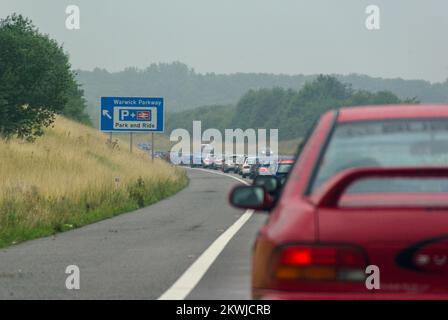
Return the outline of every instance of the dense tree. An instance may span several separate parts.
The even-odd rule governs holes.
[[[222,131],[227,128],[231,128],[235,126],[230,122],[233,120],[234,110],[235,106],[219,105],[214,106],[206,106],[197,108],[193,110],[186,111],[175,113],[171,113],[167,115],[167,131],[168,133],[177,128],[182,128],[192,132],[192,124],[194,120],[201,120],[203,129],[210,128],[215,128]]]
[[[72,113],[74,108],[82,109],[83,105],[76,105],[80,98],[77,85],[67,56],[57,42],[40,33],[30,20],[20,15],[15,14],[0,21],[0,135],[7,138],[16,135],[21,138],[32,140],[43,133],[43,128],[50,125],[53,121],[56,113],[62,113],[67,106],[67,102],[71,101],[69,108]]]
[[[84,97],[84,92],[74,80],[67,93],[68,95],[68,99],[66,104],[62,112],[63,115],[69,118],[77,121],[84,124],[88,125],[92,125],[92,122],[89,116],[85,111],[86,107],[86,101]]]
[[[198,108],[192,111],[170,114],[169,120],[170,129],[179,128],[191,129],[192,120],[202,120],[203,130],[207,128],[216,128],[221,130],[225,128],[264,128],[268,129],[279,128],[279,139],[289,139],[303,136],[312,124],[325,111],[342,107],[382,104],[416,103],[416,99],[401,100],[394,94],[388,91],[370,92],[363,90],[354,90],[351,85],[345,84],[339,81],[335,77],[320,75],[315,80],[306,83],[299,91],[289,90],[278,88],[254,90],[249,90],[234,107],[218,106]]]

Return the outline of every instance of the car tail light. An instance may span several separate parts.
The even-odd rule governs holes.
[[[264,167],[262,167],[258,170],[263,173],[268,172],[268,169]]]
[[[415,251],[411,257],[411,261],[408,261],[409,264],[415,266],[419,271],[428,273],[439,274],[448,274],[448,254],[447,256],[448,240],[443,238],[442,240],[429,243],[421,247]]]
[[[334,280],[343,281],[365,281],[365,269],[367,265],[367,259],[363,252],[357,248],[332,246],[304,246],[290,246],[281,248],[277,253],[274,265],[273,276],[276,280],[283,281],[298,281],[302,280],[313,281],[330,281]]]

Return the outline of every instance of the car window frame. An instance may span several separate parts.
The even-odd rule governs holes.
[[[306,187],[304,192],[304,196],[311,196],[313,189],[313,185],[322,162],[327,149],[330,142],[334,134],[334,132],[337,126],[337,122],[339,115],[339,109],[334,111],[333,112],[333,116],[331,124],[325,139],[321,145],[318,155],[312,169],[312,171],[306,184]],[[312,132],[308,138],[309,139],[311,137],[320,121],[320,117],[319,120],[315,122],[316,127],[314,127]]]

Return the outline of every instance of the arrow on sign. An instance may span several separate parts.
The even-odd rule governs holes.
[[[103,110],[103,116],[107,116],[109,119],[113,119],[112,118],[110,115],[108,110]]]

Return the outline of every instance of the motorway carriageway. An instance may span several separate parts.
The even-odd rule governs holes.
[[[250,299],[250,268],[251,252],[257,230],[266,221],[266,215],[231,208],[228,203],[228,195],[231,188],[244,182],[238,175],[230,175],[215,171],[186,168],[190,181],[189,186],[177,194],[148,207],[57,235],[27,242],[0,250],[0,299]],[[65,270],[68,265],[77,265],[80,269],[80,290],[68,290],[65,285],[66,277]]]

